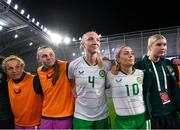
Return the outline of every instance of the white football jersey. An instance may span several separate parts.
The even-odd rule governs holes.
[[[75,81],[76,87],[76,91],[77,97],[75,103],[75,108],[74,117],[86,120],[92,121],[104,119],[108,117],[108,112],[107,99],[105,93],[105,80],[107,72],[103,69],[101,69],[97,66],[99,65],[89,65],[88,63],[83,56],[76,59],[69,64],[68,74],[68,78],[70,79],[74,79]]]
[[[143,87],[142,89],[143,78],[144,76],[143,71],[136,69],[134,69],[131,75],[128,75],[122,72],[120,72],[116,75],[114,75],[110,72],[108,72],[107,77],[107,85],[111,87],[112,91],[112,95],[113,101],[115,108],[116,114],[120,116],[128,116],[133,115],[140,114],[145,112],[145,108],[142,91]]]

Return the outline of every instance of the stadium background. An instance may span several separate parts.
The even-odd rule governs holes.
[[[69,38],[71,39],[67,45],[63,41],[56,44],[53,42],[51,37],[48,32],[48,29],[37,21],[26,12],[21,9],[16,6],[17,4],[12,1],[8,4],[9,0],[1,0],[0,3],[0,59],[13,54],[17,55],[24,59],[26,64],[26,71],[35,72],[38,65],[36,58],[36,51],[39,46],[51,46],[55,51],[57,59],[67,60],[69,62],[78,57],[83,55],[83,50],[80,49],[80,39]],[[101,55],[106,57],[113,61],[114,57],[114,52],[116,48],[122,45],[127,45],[133,48],[135,54],[136,60],[140,59],[146,54],[147,46],[147,40],[150,35],[159,33],[164,35],[167,38],[168,44],[167,58],[175,57],[180,55],[180,26],[175,26],[171,27],[159,28],[154,28],[147,30],[141,30],[134,32],[123,33],[101,36],[101,49],[100,51]],[[113,120],[115,115],[111,97],[110,91],[107,91],[109,97],[108,101],[110,109],[109,109],[111,120]],[[63,35],[62,39],[66,37]]]

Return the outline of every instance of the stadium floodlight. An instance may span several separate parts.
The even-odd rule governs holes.
[[[51,41],[56,45],[58,45],[62,42],[62,38],[59,34],[55,33],[51,33],[50,31],[49,35],[51,39]]]
[[[23,8],[20,13],[23,15],[25,11],[24,10]]]
[[[103,49],[101,51],[103,54],[105,50]]]
[[[49,30],[48,29],[46,33],[49,35],[51,35],[51,31]]]
[[[77,55],[75,54],[77,53],[72,53],[73,56]]]
[[[47,28],[45,26],[43,30],[45,32],[47,32]]]
[[[74,38],[71,40],[74,42],[77,40]]]
[[[6,26],[6,23],[0,20],[0,26]]]
[[[33,42],[31,42],[30,41],[29,46],[32,46],[33,44]]]
[[[30,18],[30,14],[28,14],[27,17],[28,20]]]
[[[69,44],[71,41],[69,37],[65,37],[64,39],[64,43],[67,44]]]
[[[114,52],[115,48],[112,48],[112,52]]]
[[[39,26],[39,22],[36,22],[36,26]]]
[[[7,4],[11,5],[9,4],[11,4],[11,0],[7,0]]]
[[[0,24],[0,32],[3,28]]]
[[[43,25],[42,24],[40,28],[43,29]]]
[[[18,5],[16,4],[15,3],[14,9],[17,10],[18,9]]]
[[[18,38],[18,34],[15,34],[14,37],[15,39]]]
[[[35,18],[33,18],[32,20],[33,24],[35,22]]]

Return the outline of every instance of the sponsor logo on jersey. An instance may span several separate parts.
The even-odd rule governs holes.
[[[118,83],[122,81],[122,79],[116,79],[115,81]]]
[[[84,73],[84,70],[80,71],[82,70],[80,70],[78,71],[80,75]]]
[[[47,79],[50,79],[54,76],[51,74],[47,74],[46,78],[47,76]]]
[[[99,73],[100,78],[101,77],[105,77],[105,71],[104,70],[100,70]]]
[[[136,79],[138,83],[142,84],[143,82],[143,78],[141,77],[137,77],[137,79]]]
[[[17,94],[21,93],[21,89],[14,89],[14,93]]]

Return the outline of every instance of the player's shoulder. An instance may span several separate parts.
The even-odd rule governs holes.
[[[83,59],[82,55],[81,57],[79,57],[70,62],[70,65],[76,66],[82,63]]]

